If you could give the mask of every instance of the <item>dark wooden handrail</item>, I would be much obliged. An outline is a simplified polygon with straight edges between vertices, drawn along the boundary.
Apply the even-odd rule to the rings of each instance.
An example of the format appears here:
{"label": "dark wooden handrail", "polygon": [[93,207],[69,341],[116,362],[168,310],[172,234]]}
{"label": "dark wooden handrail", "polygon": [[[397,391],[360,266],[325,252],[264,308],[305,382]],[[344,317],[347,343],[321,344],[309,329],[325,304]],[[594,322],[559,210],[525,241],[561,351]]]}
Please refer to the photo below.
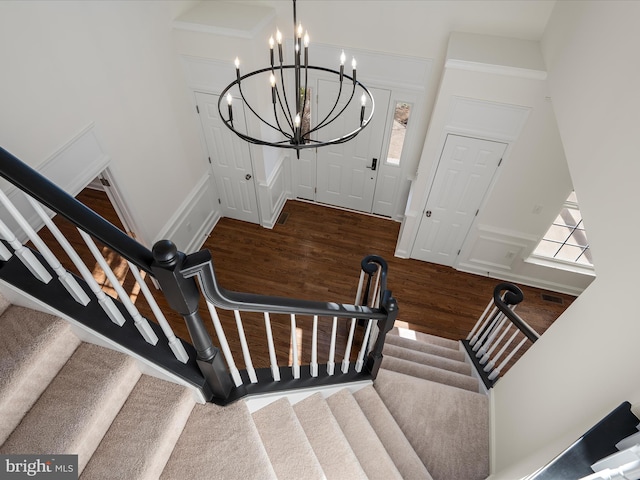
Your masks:
{"label": "dark wooden handrail", "polygon": [[55,212],[59,214],[146,272],[151,273],[151,265],[153,261],[152,252],[118,228],[90,209],[49,180],[0,146],[0,175],[15,186]]}
{"label": "dark wooden handrail", "polygon": [[[493,296],[494,302],[497,307],[533,344],[539,339],[539,334],[534,330],[518,315],[508,305],[516,305],[524,300],[524,295],[521,289],[513,284],[504,282],[497,285],[494,289]],[[505,291],[504,300],[502,296]]]}

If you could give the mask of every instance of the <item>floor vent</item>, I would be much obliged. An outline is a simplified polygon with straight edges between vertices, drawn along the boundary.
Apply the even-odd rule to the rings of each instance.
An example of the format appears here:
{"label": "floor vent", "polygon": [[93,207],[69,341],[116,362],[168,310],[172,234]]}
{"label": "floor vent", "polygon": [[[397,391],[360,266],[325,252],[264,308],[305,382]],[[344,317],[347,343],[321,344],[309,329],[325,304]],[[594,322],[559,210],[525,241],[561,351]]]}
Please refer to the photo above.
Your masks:
{"label": "floor vent", "polygon": [[276,223],[279,225],[284,225],[288,219],[289,217],[289,213],[287,212],[282,212],[279,217]]}
{"label": "floor vent", "polygon": [[546,294],[541,294],[541,298],[545,301],[557,304],[562,305],[564,304],[564,300],[560,297],[552,295]]}

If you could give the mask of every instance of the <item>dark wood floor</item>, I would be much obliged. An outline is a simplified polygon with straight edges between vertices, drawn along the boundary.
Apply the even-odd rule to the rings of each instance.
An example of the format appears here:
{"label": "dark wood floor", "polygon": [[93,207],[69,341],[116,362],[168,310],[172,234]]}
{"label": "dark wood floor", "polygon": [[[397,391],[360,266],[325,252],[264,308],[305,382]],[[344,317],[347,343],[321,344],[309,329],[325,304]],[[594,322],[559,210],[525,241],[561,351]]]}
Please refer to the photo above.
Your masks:
{"label": "dark wood floor", "polygon": [[[244,292],[345,303],[353,303],[357,287],[360,260],[369,253],[385,257],[389,265],[388,286],[398,300],[400,311],[398,319],[412,329],[452,339],[464,339],[484,309],[498,280],[459,272],[451,268],[419,261],[393,257],[400,224],[393,221],[297,201],[288,201],[283,211],[287,216],[287,221],[269,230],[256,225],[225,218],[220,221],[205,243],[204,248],[211,250],[217,277],[223,288]],[[518,312],[538,333],[543,333],[572,301],[574,297],[522,286],[526,299],[518,308]],[[254,354],[253,361],[258,366],[268,366],[268,353],[264,344],[264,321],[261,315],[245,314],[244,318],[247,338]],[[285,316],[273,316],[272,321],[279,362],[284,363],[291,356],[289,318]],[[92,190],[86,190],[77,197],[117,226],[119,221],[105,194]],[[302,359],[309,362],[311,318],[298,318],[298,335]],[[319,362],[326,362],[331,318],[321,319],[319,346]],[[231,350],[240,351],[232,313],[220,311],[220,316],[228,333]],[[96,263],[82,245],[79,236],[62,221],[57,221],[91,268]],[[134,283],[125,263],[107,252],[108,257],[131,292]],[[167,316],[178,336],[189,339],[182,318],[169,312]],[[153,318],[142,296],[132,295],[143,315]],[[562,305],[545,301],[542,297],[543,292],[562,299]],[[204,305],[202,314],[215,342],[215,334]],[[347,330],[347,322],[340,322],[339,338],[344,340]],[[344,348],[342,340],[337,349],[337,360],[341,360]],[[101,279],[108,291],[108,281]],[[155,294],[162,305],[161,295]],[[244,363],[238,358],[240,369]]]}

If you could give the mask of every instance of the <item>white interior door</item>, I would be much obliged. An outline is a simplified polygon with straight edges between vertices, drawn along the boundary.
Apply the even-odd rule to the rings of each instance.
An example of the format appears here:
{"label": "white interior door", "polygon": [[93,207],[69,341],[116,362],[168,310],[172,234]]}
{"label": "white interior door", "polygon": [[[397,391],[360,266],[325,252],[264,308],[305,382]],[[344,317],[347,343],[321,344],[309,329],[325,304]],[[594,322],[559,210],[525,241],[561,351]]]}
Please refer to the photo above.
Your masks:
{"label": "white interior door", "polygon": [[413,248],[411,257],[421,260],[451,266],[455,261],[505,151],[508,144],[449,134],[446,139],[434,179]]}
{"label": "white interior door", "polygon": [[[381,161],[385,132],[385,127],[390,94],[388,90],[369,88],[375,100],[375,111],[371,123],[354,139],[345,143],[328,146],[317,149],[316,174],[316,201],[351,209],[371,213],[379,165]],[[354,101],[340,118],[325,128],[319,140],[337,137],[356,128],[360,117],[360,101]],[[334,105],[338,90],[339,84],[328,80],[318,80],[318,101],[315,119],[322,119]],[[336,108],[340,109],[345,105],[342,103]]]}
{"label": "white interior door", "polygon": [[[257,200],[250,153],[249,144],[232,133],[223,123],[219,116],[217,105],[219,96],[196,92],[196,98],[203,130],[207,145],[211,166],[219,197],[223,216],[254,223],[259,223]],[[245,123],[244,109],[237,106],[243,106],[239,98],[234,104],[234,122]]]}

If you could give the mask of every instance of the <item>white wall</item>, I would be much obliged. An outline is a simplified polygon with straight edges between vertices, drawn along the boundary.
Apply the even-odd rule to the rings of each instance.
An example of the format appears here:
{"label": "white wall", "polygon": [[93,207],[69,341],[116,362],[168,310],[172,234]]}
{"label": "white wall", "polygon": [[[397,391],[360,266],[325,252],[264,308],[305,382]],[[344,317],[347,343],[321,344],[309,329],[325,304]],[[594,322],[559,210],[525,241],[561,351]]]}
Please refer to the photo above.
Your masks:
{"label": "white wall", "polygon": [[637,416],[640,412],[640,356],[638,345],[640,330],[637,307],[639,258],[630,248],[640,233],[637,217],[637,204],[640,199],[637,186],[640,170],[637,154],[640,147],[640,94],[640,63],[636,62],[640,35],[636,20],[640,17],[640,2],[557,2],[542,43],[549,72],[550,92],[570,170],[585,220],[599,276],[507,375],[497,385],[493,393],[495,438],[494,479],[518,479],[544,464],[624,400],[631,401]]}
{"label": "white wall", "polygon": [[[509,143],[503,162],[497,171],[497,176],[453,266],[460,270],[577,295],[593,281],[592,276],[532,264],[525,261],[551,224],[572,189],[572,184],[547,89],[545,68],[538,42],[516,40],[490,36],[462,34],[452,33],[447,61],[425,143],[398,244],[397,254],[409,257],[447,133],[459,134]],[[477,123],[470,118],[456,119],[459,109],[455,106],[467,99],[479,102],[475,116],[483,120]],[[508,112],[527,111],[523,127],[500,122],[500,111],[506,108]],[[511,119],[511,113],[505,113],[505,119]],[[491,128],[490,115],[496,125]]]}
{"label": "white wall", "polygon": [[207,170],[201,156],[195,113],[191,109],[171,41],[171,21],[193,2],[61,2],[35,2],[3,1],[0,5],[0,105],[0,145],[32,166],[38,166],[91,123],[111,161],[110,168],[141,231],[135,233],[149,245]]}

